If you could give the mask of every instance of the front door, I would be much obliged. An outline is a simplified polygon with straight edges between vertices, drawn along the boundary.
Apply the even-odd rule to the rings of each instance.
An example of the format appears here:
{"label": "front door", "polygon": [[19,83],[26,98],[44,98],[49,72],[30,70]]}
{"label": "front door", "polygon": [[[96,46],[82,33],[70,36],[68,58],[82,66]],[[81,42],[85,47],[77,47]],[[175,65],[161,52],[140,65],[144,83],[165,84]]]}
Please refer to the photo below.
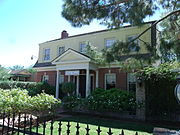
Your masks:
{"label": "front door", "polygon": [[82,98],[85,98],[86,96],[86,75],[79,75],[79,93]]}

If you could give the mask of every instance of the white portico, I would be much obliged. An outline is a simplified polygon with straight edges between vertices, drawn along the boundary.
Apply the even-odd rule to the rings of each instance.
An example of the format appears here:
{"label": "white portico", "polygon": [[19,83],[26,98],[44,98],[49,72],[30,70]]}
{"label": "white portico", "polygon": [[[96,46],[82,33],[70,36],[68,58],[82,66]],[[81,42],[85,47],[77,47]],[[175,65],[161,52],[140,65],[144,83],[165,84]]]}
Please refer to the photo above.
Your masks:
{"label": "white portico", "polygon": [[64,52],[64,53],[53,60],[52,63],[56,65],[57,76],[56,79],[56,98],[59,98],[59,78],[62,70],[63,72],[64,70],[64,75],[68,77],[67,81],[69,82],[73,80],[75,81],[73,81],[76,85],[76,94],[79,95],[86,97],[91,94],[91,90],[98,86],[98,71],[97,66],[93,63],[89,57],[72,49],[68,49],[68,50]]}

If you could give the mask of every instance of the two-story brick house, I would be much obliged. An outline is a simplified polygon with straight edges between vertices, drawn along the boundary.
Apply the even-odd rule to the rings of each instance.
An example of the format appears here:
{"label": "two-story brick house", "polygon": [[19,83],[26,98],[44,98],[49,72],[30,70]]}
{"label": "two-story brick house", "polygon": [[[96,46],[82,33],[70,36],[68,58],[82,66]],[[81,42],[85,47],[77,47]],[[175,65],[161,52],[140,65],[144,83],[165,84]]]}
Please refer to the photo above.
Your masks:
{"label": "two-story brick house", "polygon": [[[96,87],[107,89],[115,87],[124,90],[134,90],[136,85],[135,80],[132,74],[127,73],[120,70],[120,65],[115,63],[111,67],[103,66],[95,64],[85,53],[85,49],[88,43],[94,46],[96,46],[99,51],[103,50],[102,49],[111,47],[116,40],[125,41],[130,40],[142,32],[154,22],[146,22],[142,27],[134,26],[126,26],[122,28],[113,30],[104,30],[87,33],[71,36],[70,37],[66,31],[61,32],[61,38],[49,41],[39,44],[39,55],[38,60],[34,66],[37,71],[36,81],[46,81],[50,84],[56,86],[56,96],[58,99],[59,91],[59,84],[61,83],[70,81],[76,83],[76,94],[86,98]],[[155,45],[156,39],[155,27],[145,33],[145,34],[140,38],[150,44]],[[148,56],[150,52],[149,53],[141,40],[136,41],[141,48],[139,53],[144,57]],[[134,50],[132,47],[132,55]]]}

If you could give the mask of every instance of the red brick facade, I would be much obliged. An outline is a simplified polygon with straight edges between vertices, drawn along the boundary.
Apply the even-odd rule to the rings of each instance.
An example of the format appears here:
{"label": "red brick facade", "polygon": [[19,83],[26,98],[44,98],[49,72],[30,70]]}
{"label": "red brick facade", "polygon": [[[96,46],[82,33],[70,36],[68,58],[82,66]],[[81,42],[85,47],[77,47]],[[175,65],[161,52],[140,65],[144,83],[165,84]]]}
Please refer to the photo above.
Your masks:
{"label": "red brick facade", "polygon": [[48,75],[49,77],[48,83],[53,86],[57,85],[56,84],[56,71],[40,71],[42,72],[37,72],[36,76],[37,74],[35,82],[36,81],[37,82],[41,82],[42,80],[43,75]]}
{"label": "red brick facade", "polygon": [[105,74],[111,73],[115,73],[116,75],[116,88],[122,89],[123,90],[127,90],[127,73],[123,72],[118,68],[100,68],[99,71],[99,87],[101,88],[105,88]]}
{"label": "red brick facade", "polygon": [[[109,73],[115,73],[116,75],[116,88],[118,88],[123,90],[127,90],[127,73],[120,71],[120,69],[118,68],[100,68],[99,71],[99,88],[105,88],[105,75]],[[56,71],[40,71],[42,72],[37,72],[36,77],[36,82],[41,82],[42,80],[43,75],[48,75],[49,77],[48,83],[51,85],[55,86],[56,84]],[[94,71],[89,71],[91,72],[89,73],[94,75],[94,89],[96,85],[96,72]],[[67,76],[64,76],[65,82],[69,81]],[[82,74],[86,74],[85,70],[81,70],[80,73]],[[65,72],[64,71],[60,71],[61,74],[64,75],[65,75]]]}

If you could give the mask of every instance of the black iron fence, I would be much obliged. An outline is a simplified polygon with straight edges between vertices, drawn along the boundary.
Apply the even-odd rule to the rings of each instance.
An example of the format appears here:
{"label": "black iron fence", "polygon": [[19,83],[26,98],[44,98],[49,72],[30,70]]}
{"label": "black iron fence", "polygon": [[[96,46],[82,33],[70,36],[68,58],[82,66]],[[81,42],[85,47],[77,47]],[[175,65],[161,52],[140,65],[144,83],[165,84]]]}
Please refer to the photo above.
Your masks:
{"label": "black iron fence", "polygon": [[[30,114],[7,114],[3,113],[0,117],[0,131],[2,135],[12,135],[10,134],[23,135],[27,134],[30,135],[43,135],[47,134],[54,135],[52,134],[63,135],[70,135],[71,133],[72,128],[70,128],[71,126],[71,122],[66,122],[68,123],[63,126],[62,121],[57,120],[53,119],[46,120],[38,117],[36,117]],[[96,126],[98,127],[95,129],[90,129],[90,125],[89,127],[88,123],[84,129],[85,133],[84,135],[102,135],[102,131],[100,126]],[[76,125],[73,130],[75,130],[75,135],[79,135],[81,134],[80,127],[81,129],[83,128],[79,126],[81,125],[77,122]],[[108,128],[108,132],[104,133],[107,135],[113,135],[113,132],[111,128]],[[122,130],[120,130],[118,135],[125,135],[124,131]],[[90,134],[90,130],[95,130],[93,134]],[[65,130],[67,131],[63,132],[62,133],[63,128],[67,128]],[[54,127],[54,123],[58,124],[58,126]],[[135,132],[134,135],[138,135],[138,132]],[[53,131],[56,130],[56,132]],[[47,126],[48,124],[48,128]]]}

